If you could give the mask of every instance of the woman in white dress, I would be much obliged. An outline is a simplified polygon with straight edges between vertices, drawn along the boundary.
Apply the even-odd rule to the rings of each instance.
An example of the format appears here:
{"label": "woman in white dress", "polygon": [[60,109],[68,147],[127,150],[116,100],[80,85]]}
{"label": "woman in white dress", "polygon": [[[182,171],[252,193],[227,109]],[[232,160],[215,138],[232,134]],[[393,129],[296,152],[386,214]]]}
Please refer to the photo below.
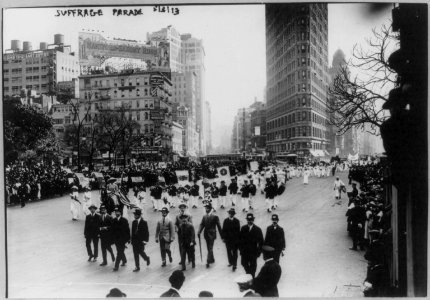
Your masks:
{"label": "woman in white dress", "polygon": [[79,210],[81,206],[81,204],[78,198],[78,188],[75,186],[73,186],[72,189],[72,193],[70,194],[71,198],[71,203],[70,207],[72,216],[72,220],[75,221],[78,219],[79,219]]}
{"label": "woman in white dress", "polygon": [[306,185],[309,183],[309,178],[310,172],[306,167],[304,172],[303,179],[303,184]]}
{"label": "woman in white dress", "polygon": [[89,215],[91,213],[89,209],[89,208],[92,204],[91,193],[91,191],[89,187],[85,187],[84,189],[85,191],[83,195],[82,208],[85,215]]}

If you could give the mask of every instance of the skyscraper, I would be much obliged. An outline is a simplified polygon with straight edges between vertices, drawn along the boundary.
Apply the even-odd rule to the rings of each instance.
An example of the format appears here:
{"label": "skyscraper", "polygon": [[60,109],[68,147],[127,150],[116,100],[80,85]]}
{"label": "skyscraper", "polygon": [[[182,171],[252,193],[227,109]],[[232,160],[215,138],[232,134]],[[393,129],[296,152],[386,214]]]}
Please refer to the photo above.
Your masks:
{"label": "skyscraper", "polygon": [[201,133],[199,142],[200,148],[200,154],[205,154],[206,145],[210,145],[210,138],[203,133],[208,130],[203,129],[205,121],[203,120],[205,96],[205,66],[204,62],[205,56],[205,51],[203,45],[203,40],[192,37],[190,33],[180,34],[172,25],[147,35],[147,39],[151,44],[156,46],[160,43],[169,43],[169,63],[171,71],[184,73],[193,72],[196,74],[196,109],[191,113],[195,114],[196,124],[196,130]]}
{"label": "skyscraper", "polygon": [[266,4],[266,56],[267,88],[267,147],[269,152],[273,154],[284,152],[294,153],[301,157],[307,157],[319,149],[323,154],[328,142],[327,126],[328,122],[326,109],[327,105],[328,75],[328,25],[327,4]]}

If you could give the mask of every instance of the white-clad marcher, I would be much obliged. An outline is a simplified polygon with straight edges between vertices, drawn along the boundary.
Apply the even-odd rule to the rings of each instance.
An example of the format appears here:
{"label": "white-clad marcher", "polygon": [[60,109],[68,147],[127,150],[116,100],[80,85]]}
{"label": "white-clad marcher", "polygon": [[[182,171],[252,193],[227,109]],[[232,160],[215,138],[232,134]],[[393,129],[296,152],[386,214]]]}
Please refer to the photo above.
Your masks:
{"label": "white-clad marcher", "polygon": [[334,183],[335,199],[341,199],[341,189],[343,185],[344,187],[344,183],[338,178],[340,177],[336,177],[336,179]]}
{"label": "white-clad marcher", "polygon": [[310,172],[306,167],[304,172],[303,179],[303,184],[309,184],[309,180]]}
{"label": "white-clad marcher", "polygon": [[85,187],[84,190],[85,191],[83,195],[82,208],[85,215],[87,215],[91,214],[89,208],[92,204],[91,193],[91,191],[89,187]]}
{"label": "white-clad marcher", "polygon": [[79,219],[79,212],[81,205],[81,204],[78,198],[79,197],[78,192],[78,188],[75,186],[73,186],[72,189],[72,193],[70,194],[71,198],[71,205],[70,207],[72,216],[72,220],[76,220]]}

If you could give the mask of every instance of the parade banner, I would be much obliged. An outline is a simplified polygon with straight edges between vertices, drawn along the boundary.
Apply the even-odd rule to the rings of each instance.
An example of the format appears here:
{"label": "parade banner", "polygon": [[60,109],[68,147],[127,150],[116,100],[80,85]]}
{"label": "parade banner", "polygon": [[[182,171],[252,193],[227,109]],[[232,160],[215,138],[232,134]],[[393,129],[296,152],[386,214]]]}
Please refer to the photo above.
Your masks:
{"label": "parade banner", "polygon": [[218,175],[219,181],[225,180],[224,181],[230,180],[231,175],[230,174],[229,168],[228,166],[225,166],[217,168]]}
{"label": "parade banner", "polygon": [[81,186],[82,187],[88,187],[89,185],[89,178],[86,177],[82,174],[84,173],[75,173],[75,174],[77,177],[79,181],[79,183]]}
{"label": "parade banner", "polygon": [[184,186],[188,184],[189,184],[189,174],[188,170],[178,170],[176,171],[175,172],[178,180],[178,184]]}
{"label": "parade banner", "polygon": [[258,162],[256,161],[251,161],[250,163],[250,167],[251,171],[258,171]]}

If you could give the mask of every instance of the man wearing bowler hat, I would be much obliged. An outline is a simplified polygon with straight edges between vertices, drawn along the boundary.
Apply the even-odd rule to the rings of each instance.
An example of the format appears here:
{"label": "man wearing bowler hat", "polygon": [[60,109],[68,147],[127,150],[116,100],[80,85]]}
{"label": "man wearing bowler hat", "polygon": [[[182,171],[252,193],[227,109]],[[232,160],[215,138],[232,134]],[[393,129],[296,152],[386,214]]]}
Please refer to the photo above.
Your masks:
{"label": "man wearing bowler hat", "polygon": [[160,249],[162,261],[162,267],[166,267],[166,254],[168,255],[170,263],[172,262],[172,258],[171,254],[170,245],[174,240],[175,231],[173,222],[168,216],[169,211],[167,207],[163,207],[161,210],[162,218],[157,223],[155,238],[156,239],[156,243],[160,242]]}
{"label": "man wearing bowler hat", "polygon": [[180,297],[179,291],[183,284],[185,280],[185,276],[183,272],[179,270],[175,270],[171,275],[169,278],[169,281],[171,285],[170,289],[159,296],[161,297]]}
{"label": "man wearing bowler hat", "polygon": [[199,229],[198,236],[200,240],[200,235],[204,228],[204,237],[206,241],[208,253],[206,267],[209,268],[210,264],[215,262],[213,251],[214,242],[216,238],[216,228],[218,228],[218,231],[222,239],[222,232],[220,223],[219,218],[213,211],[212,207],[209,202],[205,207],[206,214],[203,217]]}
{"label": "man wearing bowler hat", "polygon": [[131,234],[131,244],[132,244],[135,263],[135,268],[132,272],[138,272],[140,269],[139,257],[140,255],[146,262],[148,266],[150,263],[150,258],[146,255],[145,251],[145,246],[148,242],[149,238],[149,234],[147,222],[142,218],[142,211],[139,209],[135,209],[134,214],[135,219],[132,223]]}
{"label": "man wearing bowler hat", "polygon": [[240,222],[235,216],[236,213],[234,208],[232,208],[228,211],[229,217],[225,219],[223,223],[222,232],[223,240],[226,245],[228,260],[229,264],[228,267],[232,267],[233,271],[237,270],[238,249],[238,245],[240,234]]}
{"label": "man wearing bowler hat", "polygon": [[274,248],[273,254],[273,258],[278,264],[281,253],[285,250],[286,245],[285,238],[285,236],[283,228],[278,225],[279,219],[279,218],[277,214],[273,214],[271,218],[272,222],[272,225],[268,226],[266,232],[264,244]]}
{"label": "man wearing bowler hat", "polygon": [[262,248],[263,254],[263,258],[265,262],[260,271],[257,277],[255,277],[252,284],[252,288],[259,294],[263,297],[279,297],[277,286],[280,279],[282,273],[281,268],[277,262],[273,259],[273,255],[275,250],[272,246],[264,245]]}
{"label": "man wearing bowler hat", "polygon": [[[92,205],[88,208],[90,212],[86,217],[84,231],[84,235],[86,240],[86,244],[87,252],[89,257],[88,261],[96,261],[98,256],[98,247],[100,220],[100,216],[96,212],[97,207],[94,205]],[[94,251],[92,251],[91,246],[91,242],[93,245]]]}
{"label": "man wearing bowler hat", "polygon": [[103,261],[99,266],[103,266],[107,265],[107,250],[110,254],[113,262],[115,261],[115,257],[111,246],[112,244],[112,233],[111,228],[113,220],[111,216],[107,214],[107,210],[105,205],[101,205],[100,208],[100,212],[101,214],[100,219],[99,236],[100,234],[101,249]]}
{"label": "man wearing bowler hat", "polygon": [[240,240],[239,248],[241,256],[241,263],[244,268],[246,273],[252,275],[254,278],[257,266],[257,259],[260,255],[264,240],[262,230],[258,226],[254,224],[254,217],[252,213],[248,213],[246,217],[247,224],[241,227],[239,242]]}
{"label": "man wearing bowler hat", "polygon": [[117,255],[113,271],[118,271],[119,265],[122,260],[121,266],[125,266],[127,262],[124,251],[125,251],[126,243],[130,242],[130,231],[129,224],[127,219],[122,217],[122,212],[117,206],[114,211],[115,215],[112,224],[112,235],[117,251]]}

